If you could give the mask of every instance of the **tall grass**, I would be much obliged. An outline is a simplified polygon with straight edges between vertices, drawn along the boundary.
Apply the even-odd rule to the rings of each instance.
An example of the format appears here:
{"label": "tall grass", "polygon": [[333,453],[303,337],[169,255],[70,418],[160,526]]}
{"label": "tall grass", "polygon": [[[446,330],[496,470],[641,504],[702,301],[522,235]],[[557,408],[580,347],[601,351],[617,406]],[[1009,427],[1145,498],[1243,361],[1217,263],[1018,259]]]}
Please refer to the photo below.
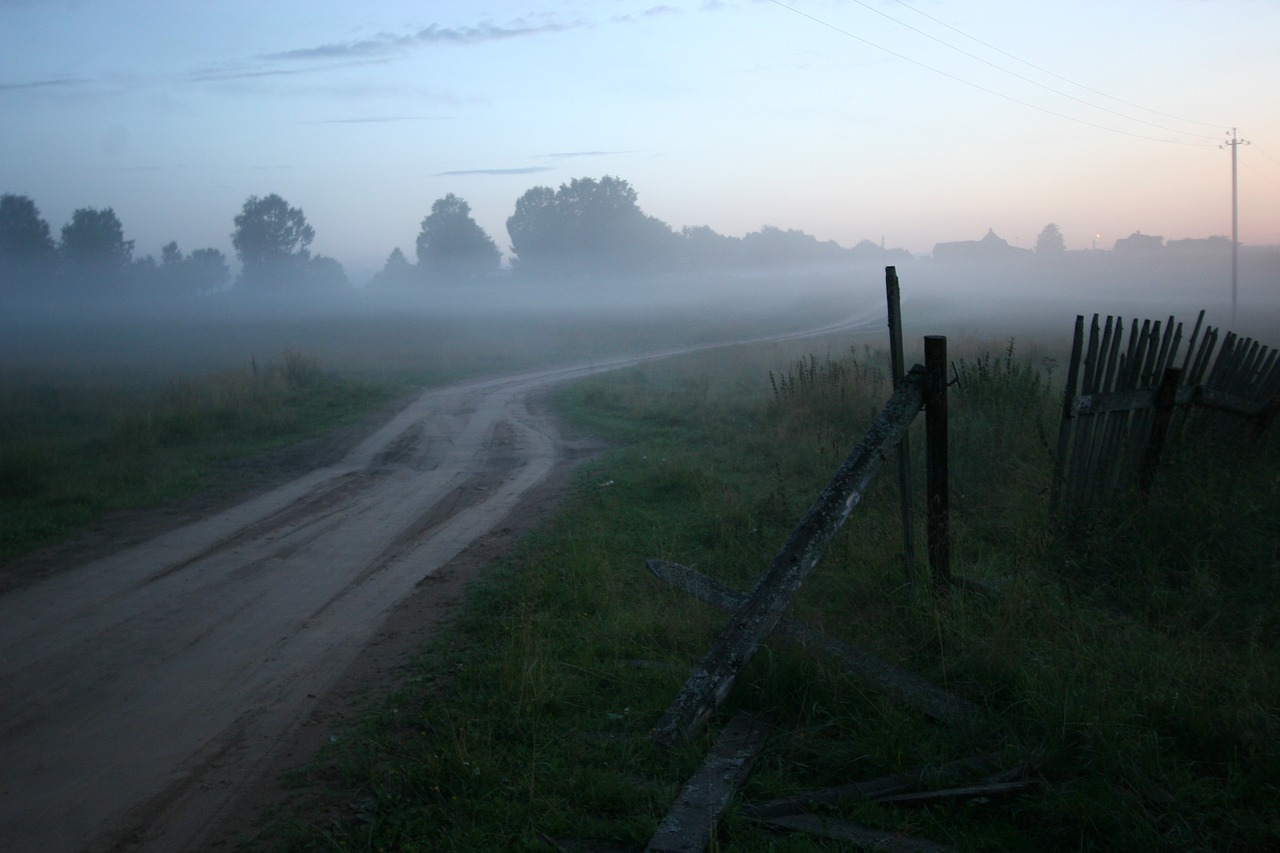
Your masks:
{"label": "tall grass", "polygon": [[315,360],[289,349],[278,358],[196,378],[177,380],[163,386],[132,388],[13,383],[0,394],[0,559],[58,540],[106,511],[151,505],[186,495],[203,485],[212,469],[224,460],[259,452],[315,435],[356,417],[396,394],[395,388],[352,381],[322,369]]}
{"label": "tall grass", "polygon": [[[930,598],[903,583],[895,483],[877,480],[790,609],[790,613],[978,703],[987,719],[969,731],[944,730],[859,684],[814,650],[771,638],[742,675],[725,708],[767,714],[776,726],[742,795],[764,799],[991,751],[1034,764],[1042,788],[1011,801],[940,805],[906,813],[864,803],[832,808],[828,813],[972,850],[1262,850],[1276,847],[1280,717],[1276,452],[1273,434],[1245,466],[1181,453],[1147,503],[1118,506],[1083,537],[1054,538],[1046,514],[1057,396],[1051,363],[1010,343],[993,354],[979,349],[957,358],[952,404],[954,572],[990,580],[1000,592]],[[736,369],[720,353],[638,368],[575,384],[559,396],[565,415],[622,446],[584,471],[561,517],[529,539],[473,593],[457,625],[431,644],[399,690],[350,729],[297,781],[311,790],[251,844],[289,850],[540,850],[551,837],[640,849],[705,751],[713,731],[669,752],[656,748],[647,735],[725,619],[645,575],[643,559],[658,556],[690,565],[746,591],[888,394],[884,354],[845,346],[818,357],[768,347],[743,352]],[[769,834],[730,810],[713,850],[842,850],[838,843]]]}

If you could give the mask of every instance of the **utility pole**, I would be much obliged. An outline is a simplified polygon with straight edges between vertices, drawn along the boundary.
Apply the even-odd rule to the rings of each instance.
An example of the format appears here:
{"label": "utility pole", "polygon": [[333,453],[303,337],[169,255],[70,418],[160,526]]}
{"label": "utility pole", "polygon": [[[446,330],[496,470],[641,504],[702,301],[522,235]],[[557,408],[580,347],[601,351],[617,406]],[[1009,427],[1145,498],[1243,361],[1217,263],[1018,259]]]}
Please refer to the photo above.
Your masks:
{"label": "utility pole", "polygon": [[1249,145],[1248,141],[1237,138],[1235,127],[1228,134],[1231,138],[1224,144],[1231,147],[1232,177],[1232,302],[1231,319],[1233,327],[1236,323],[1237,313],[1238,267],[1238,184],[1237,150],[1240,145]]}

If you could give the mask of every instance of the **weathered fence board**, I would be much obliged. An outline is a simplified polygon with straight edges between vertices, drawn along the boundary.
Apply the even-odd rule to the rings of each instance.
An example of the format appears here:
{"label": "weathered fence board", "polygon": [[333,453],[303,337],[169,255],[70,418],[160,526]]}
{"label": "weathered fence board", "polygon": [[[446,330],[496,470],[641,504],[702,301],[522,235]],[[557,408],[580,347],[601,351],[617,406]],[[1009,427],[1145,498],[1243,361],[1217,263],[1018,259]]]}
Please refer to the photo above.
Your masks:
{"label": "weathered fence board", "polygon": [[857,505],[888,454],[896,447],[925,401],[925,376],[913,370],[887,403],[789,537],[751,594],[731,617],[706,656],[654,728],[655,741],[668,744],[693,733],[724,700],[742,668],[752,659],[761,641],[773,630],[790,600],[812,570],[832,537]]}
{"label": "weathered fence board", "polygon": [[[947,725],[960,726],[972,724],[980,718],[980,711],[976,706],[937,687],[919,676],[878,659],[790,617],[782,616],[775,630],[800,642],[820,649],[836,658],[849,675],[885,693],[900,703]],[[684,565],[658,560],[648,560],[645,565],[655,577],[691,594],[714,607],[729,612],[737,610],[748,597]]]}
{"label": "weathered fence board", "polygon": [[734,716],[720,734],[700,767],[690,779],[668,813],[661,822],[646,848],[646,853],[702,853],[708,845],[731,798],[745,780],[756,755],[767,735],[767,727],[759,720],[743,715]]}
{"label": "weathered fence board", "polygon": [[[807,792],[773,800],[743,805],[739,812],[746,817],[764,819],[798,813],[820,807],[861,800],[874,800],[923,789],[932,784],[947,783],[960,778],[1000,770],[1001,764],[998,753],[970,757],[949,762],[935,768],[919,767],[896,774],[892,774],[837,787]],[[1017,772],[1025,772],[1025,765],[1018,765]]]}
{"label": "weathered fence board", "polygon": [[[1179,408],[1199,407],[1254,419],[1255,434],[1269,424],[1280,404],[1280,359],[1276,350],[1205,325],[1203,311],[1199,314],[1178,367],[1184,329],[1171,315],[1166,322],[1132,319],[1126,346],[1124,319],[1109,317],[1100,326],[1098,314],[1093,316],[1086,343],[1083,316],[1077,317],[1063,401],[1062,414],[1050,500],[1052,513],[1059,518],[1075,516],[1129,489],[1145,490],[1151,486],[1165,439]],[[1179,372],[1178,385],[1158,393],[1158,388],[1171,370]]]}
{"label": "weathered fence board", "polygon": [[[898,447],[898,469],[900,513],[902,522],[903,564],[907,582],[914,586],[916,582],[916,568],[914,534],[914,513],[912,503],[911,472],[911,459],[909,433],[905,433]],[[886,287],[892,380],[893,387],[896,391],[905,379],[906,371],[903,350],[900,301],[900,287],[895,266],[887,266],[886,271]]]}
{"label": "weathered fence board", "polygon": [[902,834],[873,829],[845,820],[806,814],[767,819],[765,823],[783,828],[805,832],[809,834],[849,842],[861,848],[892,853],[947,853],[955,848],[934,842]]}
{"label": "weathered fence board", "polygon": [[933,587],[937,592],[949,589],[951,582],[950,556],[951,552],[949,517],[950,507],[948,417],[947,339],[942,336],[925,336],[925,366],[928,383],[926,395],[926,428],[927,550]]}

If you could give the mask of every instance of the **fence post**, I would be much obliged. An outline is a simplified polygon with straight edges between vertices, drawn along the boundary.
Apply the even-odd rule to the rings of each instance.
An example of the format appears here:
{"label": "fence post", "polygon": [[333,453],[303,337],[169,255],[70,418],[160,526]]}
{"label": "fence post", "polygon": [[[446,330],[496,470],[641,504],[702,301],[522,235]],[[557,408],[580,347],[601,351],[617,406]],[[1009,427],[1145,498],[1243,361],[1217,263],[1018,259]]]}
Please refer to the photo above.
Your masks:
{"label": "fence post", "polygon": [[1182,369],[1169,367],[1165,369],[1155,393],[1153,418],[1139,473],[1139,491],[1144,494],[1148,493],[1154,481],[1169,430],[1175,406],[1177,390],[1182,374]]}
{"label": "fence post", "polygon": [[[903,565],[907,581],[913,588],[917,582],[914,541],[914,515],[912,507],[910,436],[905,432],[898,448],[898,472],[903,544]],[[902,335],[899,283],[895,266],[886,266],[885,271],[892,378],[894,391],[898,390],[905,377],[905,368]]]}
{"label": "fence post", "polygon": [[926,417],[927,517],[927,550],[934,589],[940,592],[950,586],[949,483],[947,385],[947,340],[945,336],[926,336],[924,340],[927,383],[925,412]]}

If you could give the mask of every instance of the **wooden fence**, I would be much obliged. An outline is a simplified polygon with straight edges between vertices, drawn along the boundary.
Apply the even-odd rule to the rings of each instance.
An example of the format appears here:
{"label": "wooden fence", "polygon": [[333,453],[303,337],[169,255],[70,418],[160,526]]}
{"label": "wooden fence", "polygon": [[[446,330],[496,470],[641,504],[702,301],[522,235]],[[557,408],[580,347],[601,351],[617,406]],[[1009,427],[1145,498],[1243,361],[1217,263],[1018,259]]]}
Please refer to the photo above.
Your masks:
{"label": "wooden fence", "polygon": [[[777,630],[831,656],[851,677],[944,725],[970,728],[983,724],[977,707],[924,680],[787,617],[784,611],[834,535],[859,502],[889,454],[898,451],[903,488],[904,560],[908,579],[915,580],[910,533],[908,426],[924,410],[926,435],[928,562],[935,592],[969,584],[950,575],[948,520],[947,399],[946,338],[925,337],[925,364],[903,371],[897,274],[891,266],[885,270],[895,391],[749,593],[735,591],[683,565],[653,559],[646,564],[652,576],[730,614],[722,631],[651,732],[656,743],[669,746],[693,736],[728,697],[737,678],[767,636]],[[1255,430],[1276,414],[1280,364],[1276,351],[1228,333],[1218,349],[1219,330],[1203,329],[1202,311],[1179,365],[1183,324],[1134,321],[1126,347],[1121,319],[1094,317],[1086,348],[1083,317],[1078,316],[1064,402],[1051,502],[1058,511],[1077,511],[1121,488],[1149,486],[1177,407],[1206,407],[1252,419]],[[978,755],[938,768],[919,768],[902,774],[741,806],[742,815],[771,825],[849,841],[857,846],[933,853],[947,848],[928,840],[879,831],[808,813],[812,808],[852,799],[913,803],[1019,794],[1037,786],[1026,763],[1002,768],[996,756]],[[647,853],[695,853],[706,849],[731,798],[745,780],[769,730],[768,722],[737,715],[723,728],[702,765],[688,781],[647,845]],[[967,775],[968,784],[947,787]]]}
{"label": "wooden fence", "polygon": [[1280,388],[1280,364],[1276,350],[1230,332],[1221,337],[1218,327],[1204,327],[1201,311],[1179,362],[1185,327],[1172,316],[1165,322],[1132,319],[1126,346],[1124,320],[1109,316],[1102,325],[1094,314],[1086,346],[1083,315],[1077,317],[1063,401],[1062,415],[1051,493],[1051,513],[1057,520],[1073,519],[1127,491],[1146,491],[1152,484],[1177,411],[1188,412],[1192,407],[1224,413],[1258,435],[1275,416]]}
{"label": "wooden fence", "polygon": [[[974,705],[931,684],[919,676],[875,658],[783,615],[789,603],[891,452],[908,461],[907,429],[922,409],[926,414],[927,522],[929,567],[935,592],[964,582],[950,577],[947,492],[947,340],[939,336],[925,337],[925,363],[903,373],[897,275],[891,266],[886,271],[895,391],[862,439],[857,443],[749,593],[737,592],[682,565],[650,559],[646,566],[655,577],[731,614],[720,635],[653,729],[653,739],[664,746],[692,737],[727,698],[738,676],[767,636],[776,630],[832,657],[848,675],[945,725],[971,727],[982,721]],[[1036,785],[1026,765],[1002,768],[993,756],[977,756],[937,768],[920,768],[901,774],[744,806],[745,816],[774,826],[851,841],[858,845],[932,853],[946,847],[898,833],[888,833],[808,814],[808,810],[835,802],[859,799],[883,802],[915,803],[1016,794]],[[765,722],[737,716],[728,723],[657,829],[646,849],[649,853],[698,853],[706,848],[729,801],[745,779],[770,727]],[[907,577],[914,582],[909,501],[903,503]],[[966,775],[972,781],[963,787],[946,787]],[[906,464],[898,470],[904,483],[910,481]]]}

